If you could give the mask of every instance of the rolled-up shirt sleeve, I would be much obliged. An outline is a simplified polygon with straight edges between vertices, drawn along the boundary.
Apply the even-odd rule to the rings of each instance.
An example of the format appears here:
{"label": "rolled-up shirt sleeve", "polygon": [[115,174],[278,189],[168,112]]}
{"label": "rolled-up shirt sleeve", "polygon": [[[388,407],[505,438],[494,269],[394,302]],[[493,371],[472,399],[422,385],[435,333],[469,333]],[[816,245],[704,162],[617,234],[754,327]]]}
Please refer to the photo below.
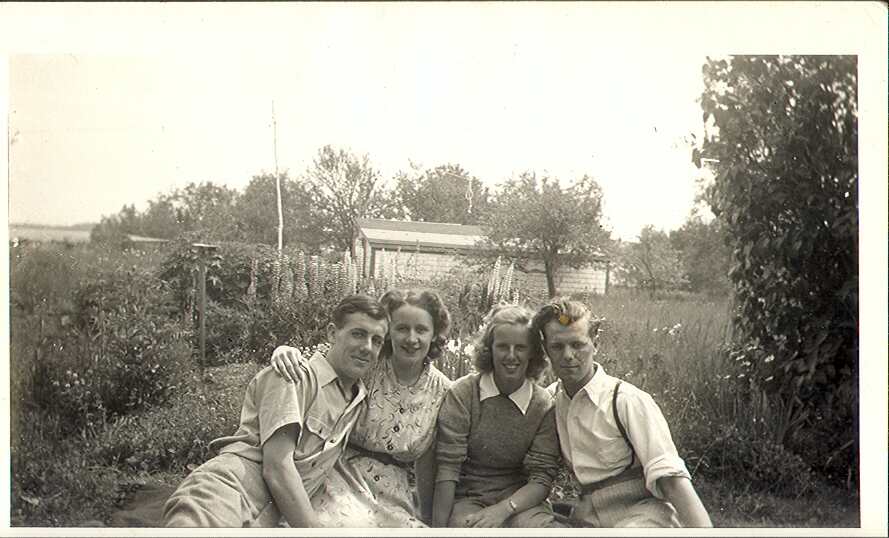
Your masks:
{"label": "rolled-up shirt sleeve", "polygon": [[529,477],[528,482],[542,485],[550,490],[558,472],[560,457],[560,451],[556,427],[555,408],[551,406],[544,416],[530,447],[523,461],[523,466]]}
{"label": "rolled-up shirt sleeve", "polygon": [[627,433],[635,450],[636,455],[643,467],[647,489],[657,498],[665,499],[657,484],[658,479],[667,476],[682,476],[690,479],[690,475],[683,460],[679,456],[666,421],[659,407],[649,394],[641,391],[622,391],[618,401],[618,409],[621,419],[625,421]]}
{"label": "rolled-up shirt sleeve", "polygon": [[471,382],[457,382],[449,389],[441,405],[438,416],[436,455],[438,468],[435,482],[450,481],[459,482],[462,466],[467,456],[468,444],[468,438],[470,431],[470,400],[473,396]]}

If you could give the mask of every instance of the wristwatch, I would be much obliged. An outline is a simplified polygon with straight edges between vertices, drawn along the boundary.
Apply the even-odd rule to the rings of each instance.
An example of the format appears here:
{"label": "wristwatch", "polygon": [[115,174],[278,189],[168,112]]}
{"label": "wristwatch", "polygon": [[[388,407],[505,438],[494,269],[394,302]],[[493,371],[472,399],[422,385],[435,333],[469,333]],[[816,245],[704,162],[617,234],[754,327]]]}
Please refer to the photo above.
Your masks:
{"label": "wristwatch", "polygon": [[514,501],[510,498],[508,500],[508,509],[510,514],[514,514],[517,510],[517,507]]}

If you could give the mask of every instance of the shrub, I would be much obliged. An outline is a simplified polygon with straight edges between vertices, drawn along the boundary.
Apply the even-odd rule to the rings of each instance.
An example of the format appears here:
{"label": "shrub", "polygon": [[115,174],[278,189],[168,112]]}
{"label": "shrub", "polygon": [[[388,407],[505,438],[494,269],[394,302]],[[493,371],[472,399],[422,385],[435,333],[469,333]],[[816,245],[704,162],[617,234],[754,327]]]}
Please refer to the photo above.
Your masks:
{"label": "shrub", "polygon": [[63,439],[59,436],[63,430],[60,419],[46,412],[30,410],[22,413],[19,420],[14,420],[11,425],[10,452],[11,475],[10,506],[11,525],[16,526],[76,526],[87,520],[104,520],[114,508],[114,504],[119,495],[119,483],[123,473],[118,469],[98,466],[91,460],[83,439],[76,436]]}
{"label": "shrub", "polygon": [[[270,246],[220,242],[218,250],[206,259],[208,308],[206,322],[208,333],[207,349],[211,364],[244,360],[267,361],[274,347],[283,344],[310,346],[322,342],[330,312],[341,297],[357,288],[364,289],[356,280],[356,269],[349,259],[328,259],[318,256],[307,256],[300,251],[285,249],[279,263],[279,254]],[[199,257],[187,241],[179,243],[162,265],[160,277],[169,284],[177,310],[197,314],[195,290]],[[363,286],[374,286],[373,282],[361,282]]]}
{"label": "shrub", "polygon": [[858,338],[858,64],[855,56],[738,56],[727,59],[708,59],[703,68],[705,88],[701,101],[705,122],[712,118],[715,129],[710,130],[695,158],[707,157],[714,164],[715,180],[703,193],[714,212],[724,223],[732,256],[730,272],[737,307],[733,321],[739,341],[762,351],[751,355],[763,388],[782,397],[797,426],[803,427],[819,406],[843,416],[832,433],[843,443],[857,444]]}
{"label": "shrub", "polygon": [[74,293],[78,307],[75,327],[58,338],[47,342],[31,368],[31,395],[37,405],[61,418],[66,432],[73,432],[102,423],[114,417],[163,401],[175,386],[179,376],[190,368],[190,353],[177,324],[169,319],[168,295],[165,286],[146,271],[133,267],[123,271],[114,269],[101,272],[81,283]]}
{"label": "shrub", "polygon": [[[251,320],[248,311],[220,305],[215,302],[208,302],[206,348],[207,366],[219,365],[234,361],[237,362],[250,359],[243,356],[243,349],[248,338]],[[195,339],[196,346],[199,345]]]}
{"label": "shrub", "polygon": [[258,369],[255,364],[244,365],[231,365],[219,368],[211,376],[212,382],[206,385],[196,376],[189,377],[167,404],[125,417],[106,427],[90,441],[92,455],[100,464],[149,471],[180,471],[190,464],[199,465],[214,455],[209,452],[208,443],[213,439],[235,433],[246,386]]}
{"label": "shrub", "polygon": [[322,343],[326,337],[325,329],[329,321],[329,317],[339,297],[328,295],[308,301],[284,301],[273,307],[251,310],[250,315],[249,335],[245,344],[246,351],[256,362],[263,363],[268,361],[274,348],[284,344],[300,347],[308,347]]}
{"label": "shrub", "polygon": [[68,312],[72,309],[71,294],[79,274],[78,267],[72,263],[72,253],[66,250],[57,248],[35,248],[17,247],[10,250],[10,303],[17,313],[26,316],[42,313],[43,314]]}
{"label": "shrub", "polygon": [[805,463],[801,457],[788,451],[785,447],[765,437],[758,436],[735,426],[721,426],[710,432],[706,450],[701,455],[701,469],[706,475],[715,479],[734,482],[759,492],[789,497],[800,497],[811,491],[816,484],[816,480],[809,465]]}

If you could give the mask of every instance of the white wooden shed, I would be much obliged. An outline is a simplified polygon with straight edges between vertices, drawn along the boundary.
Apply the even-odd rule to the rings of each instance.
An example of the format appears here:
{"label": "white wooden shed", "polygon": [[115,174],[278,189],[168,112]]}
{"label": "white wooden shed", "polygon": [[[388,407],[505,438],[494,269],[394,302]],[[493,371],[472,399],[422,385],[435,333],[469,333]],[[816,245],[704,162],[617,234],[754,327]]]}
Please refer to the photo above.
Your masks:
{"label": "white wooden shed", "polygon": [[[447,273],[461,264],[459,255],[469,253],[479,248],[477,244],[483,237],[484,232],[481,227],[448,223],[418,222],[377,219],[358,219],[357,226],[356,262],[363,267],[364,274],[374,277],[390,276],[393,271],[412,278],[429,278]],[[596,263],[579,269],[567,269],[555,277],[560,294],[587,293],[605,294],[609,285],[609,262],[602,256]],[[532,286],[536,289],[546,290],[545,274],[534,272],[526,273],[516,270],[516,285]]]}

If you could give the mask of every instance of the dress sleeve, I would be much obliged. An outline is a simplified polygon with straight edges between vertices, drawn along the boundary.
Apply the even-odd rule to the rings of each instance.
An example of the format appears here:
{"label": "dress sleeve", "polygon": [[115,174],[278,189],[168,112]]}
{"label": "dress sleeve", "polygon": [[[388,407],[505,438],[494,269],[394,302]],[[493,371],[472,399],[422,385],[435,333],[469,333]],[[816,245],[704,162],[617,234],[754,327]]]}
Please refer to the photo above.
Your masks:
{"label": "dress sleeve", "polygon": [[560,457],[560,449],[557,434],[555,415],[555,408],[550,404],[549,408],[543,416],[530,448],[523,461],[523,465],[529,477],[529,483],[535,483],[540,484],[550,489],[558,473]]}
{"label": "dress sleeve", "polygon": [[438,467],[436,482],[449,481],[459,482],[462,465],[467,456],[468,439],[470,431],[471,415],[472,379],[467,377],[459,380],[446,393],[439,412],[437,429],[438,433],[436,450]]}
{"label": "dress sleeve", "polygon": [[636,455],[643,467],[647,489],[656,497],[663,499],[663,495],[657,485],[657,479],[666,476],[683,476],[690,479],[690,475],[673,442],[668,425],[659,407],[649,394],[638,390],[621,392],[618,398],[618,410],[621,420],[625,422],[627,433],[635,450]]}

